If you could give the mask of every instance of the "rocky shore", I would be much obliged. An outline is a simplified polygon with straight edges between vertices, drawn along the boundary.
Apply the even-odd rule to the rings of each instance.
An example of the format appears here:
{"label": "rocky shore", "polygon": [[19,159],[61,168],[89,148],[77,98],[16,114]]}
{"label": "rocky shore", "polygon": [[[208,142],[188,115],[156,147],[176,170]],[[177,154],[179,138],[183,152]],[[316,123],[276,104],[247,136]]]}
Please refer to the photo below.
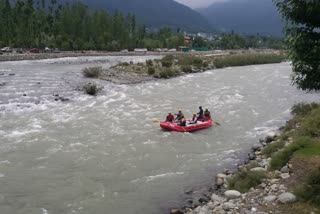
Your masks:
{"label": "rocky shore", "polygon": [[[202,198],[200,198],[196,201],[189,200],[183,208],[179,209],[171,209],[170,214],[212,214],[210,213],[218,214],[272,214],[301,213],[299,212],[285,211],[286,206],[292,207],[297,200],[297,198],[292,191],[292,184],[296,178],[299,171],[295,169],[295,165],[288,161],[280,170],[272,170],[270,166],[271,157],[267,157],[262,151],[266,147],[280,142],[278,135],[272,134],[253,146],[251,151],[248,155],[248,159],[244,164],[239,166],[234,170],[225,169],[223,172],[217,174],[214,178],[214,185],[206,192],[202,194]],[[256,173],[260,173],[264,175],[256,187],[252,187],[247,191],[239,191],[231,188],[230,183],[231,179],[242,179],[248,172]],[[315,214],[320,212],[316,207],[303,213]],[[293,138],[288,138],[285,142],[286,147],[290,146],[293,142]],[[247,180],[247,182],[252,182],[254,181]],[[186,193],[192,195],[192,192]]]}

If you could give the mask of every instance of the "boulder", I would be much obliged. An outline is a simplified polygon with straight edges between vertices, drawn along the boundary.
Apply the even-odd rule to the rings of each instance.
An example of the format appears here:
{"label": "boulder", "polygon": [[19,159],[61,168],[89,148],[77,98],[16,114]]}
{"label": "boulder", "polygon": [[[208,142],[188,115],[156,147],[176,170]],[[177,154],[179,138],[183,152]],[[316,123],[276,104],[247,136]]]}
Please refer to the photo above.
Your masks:
{"label": "boulder", "polygon": [[218,178],[217,177],[216,182],[215,184],[219,187],[223,185],[224,185],[224,179]]}
{"label": "boulder", "polygon": [[281,168],[280,172],[283,173],[289,173],[290,171],[289,167],[287,166],[285,166]]}
{"label": "boulder", "polygon": [[291,203],[295,202],[296,200],[296,196],[291,193],[287,192],[283,193],[278,196],[278,200],[282,203],[284,204]]}
{"label": "boulder", "polygon": [[263,146],[260,144],[254,144],[252,147],[253,150],[256,151],[260,151],[261,150]]}
{"label": "boulder", "polygon": [[276,200],[277,197],[273,195],[269,195],[271,196],[267,196],[263,198],[263,201],[266,203],[271,203]]}
{"label": "boulder", "polygon": [[177,209],[171,209],[170,214],[183,214],[183,212],[181,210]]}
{"label": "boulder", "polygon": [[241,193],[239,191],[233,190],[226,190],[224,194],[227,199],[234,199],[239,198],[241,197]]}
{"label": "boulder", "polygon": [[288,173],[282,173],[281,176],[282,179],[288,179],[290,176],[290,174]]}
{"label": "boulder", "polygon": [[227,202],[222,205],[224,206],[222,206],[225,211],[228,211],[235,208],[237,206],[235,204],[230,202]]}
{"label": "boulder", "polygon": [[219,175],[218,173],[216,177],[222,179],[224,179],[228,176],[225,174],[219,173]]}
{"label": "boulder", "polygon": [[266,171],[266,169],[261,167],[257,167],[250,169],[250,171],[257,172],[262,172]]}

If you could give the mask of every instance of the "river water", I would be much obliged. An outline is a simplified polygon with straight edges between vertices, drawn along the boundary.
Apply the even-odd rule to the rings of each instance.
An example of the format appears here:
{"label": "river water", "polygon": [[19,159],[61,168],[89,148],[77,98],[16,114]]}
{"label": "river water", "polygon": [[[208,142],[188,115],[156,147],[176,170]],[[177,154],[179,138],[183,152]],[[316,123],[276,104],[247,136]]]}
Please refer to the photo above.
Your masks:
{"label": "river water", "polygon": [[[226,167],[232,167],[244,156],[252,144],[256,143],[259,139],[283,124],[290,117],[289,110],[293,104],[303,101],[307,102],[319,100],[319,95],[300,92],[290,85],[291,66],[287,63],[227,68],[193,74],[167,80],[162,80],[133,85],[116,85],[108,82],[96,81],[105,87],[97,97],[88,96],[77,90],[77,86],[89,81],[82,77],[81,69],[89,65],[100,64],[107,67],[119,61],[142,61],[149,57],[100,57],[72,58],[36,61],[0,62],[0,85],[0,105],[0,209],[2,214],[15,214],[108,213],[126,214],[131,213],[164,213],[168,207],[179,205],[186,190],[196,186],[208,185],[212,182],[214,173]],[[193,133],[178,133],[162,131],[152,120],[164,118],[167,112],[182,108],[186,116],[190,116],[200,105],[210,109],[214,118],[223,125]],[[58,94],[71,100],[64,102],[54,100]]]}

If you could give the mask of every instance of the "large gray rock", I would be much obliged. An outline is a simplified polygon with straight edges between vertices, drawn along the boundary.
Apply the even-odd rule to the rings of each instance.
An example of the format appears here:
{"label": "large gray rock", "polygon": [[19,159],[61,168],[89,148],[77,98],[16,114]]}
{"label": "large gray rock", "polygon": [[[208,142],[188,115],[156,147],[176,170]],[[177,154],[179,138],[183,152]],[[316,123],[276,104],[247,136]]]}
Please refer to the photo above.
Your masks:
{"label": "large gray rock", "polygon": [[283,193],[278,196],[278,200],[282,203],[284,204],[291,203],[295,202],[296,200],[296,196],[291,193],[287,192],[285,193]]}
{"label": "large gray rock", "polygon": [[219,187],[223,185],[224,185],[224,179],[218,178],[216,180],[216,185]]}
{"label": "large gray rock", "polygon": [[237,206],[235,204],[230,202],[227,202],[223,204],[223,209],[226,211],[228,211],[235,208]]}
{"label": "large gray rock", "polygon": [[222,179],[224,179],[228,176],[225,174],[219,173],[219,175],[218,173],[216,177]]}
{"label": "large gray rock", "polygon": [[282,173],[281,176],[282,179],[288,179],[290,176],[290,174],[288,173]]}
{"label": "large gray rock", "polygon": [[266,203],[270,203],[276,200],[277,197],[273,195],[268,196],[264,197],[263,201]]}
{"label": "large gray rock", "polygon": [[233,190],[226,190],[224,194],[227,199],[234,199],[239,198],[241,197],[241,193],[239,191]]}
{"label": "large gray rock", "polygon": [[283,173],[289,173],[290,171],[289,167],[287,166],[285,166],[281,168],[280,172]]}

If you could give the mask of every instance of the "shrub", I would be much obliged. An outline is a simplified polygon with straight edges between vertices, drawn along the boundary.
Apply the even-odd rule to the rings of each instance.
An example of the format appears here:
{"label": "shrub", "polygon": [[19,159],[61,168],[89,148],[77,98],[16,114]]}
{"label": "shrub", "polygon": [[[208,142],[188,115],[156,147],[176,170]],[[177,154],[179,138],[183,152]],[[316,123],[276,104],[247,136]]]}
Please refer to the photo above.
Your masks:
{"label": "shrub", "polygon": [[189,65],[182,65],[181,68],[182,72],[187,73],[192,73],[193,71],[191,66]]}
{"label": "shrub", "polygon": [[150,75],[154,75],[155,73],[155,68],[153,67],[148,67],[148,74]]}
{"label": "shrub", "polygon": [[203,60],[199,57],[193,57],[192,64],[198,67],[201,67],[203,62]]}
{"label": "shrub", "polygon": [[163,67],[165,67],[170,68],[173,64],[173,62],[171,61],[163,61],[162,59],[161,63]]}
{"label": "shrub", "polygon": [[146,65],[150,67],[151,66],[153,66],[153,61],[151,60],[146,60]]}
{"label": "shrub", "polygon": [[144,64],[140,62],[136,64],[138,65],[136,66],[144,66]]}
{"label": "shrub", "polygon": [[119,66],[129,66],[129,63],[127,62],[122,62],[117,65]]}
{"label": "shrub", "polygon": [[90,95],[96,95],[100,90],[101,92],[102,88],[97,86],[95,83],[89,83],[85,85],[84,84],[83,89],[85,92],[86,93]]}
{"label": "shrub", "polygon": [[306,181],[303,185],[299,187],[295,190],[295,194],[297,195],[298,199],[305,202],[309,202],[319,207],[320,207],[320,169],[317,169],[317,170],[309,175]]}
{"label": "shrub", "polygon": [[320,107],[320,105],[316,103],[304,104],[306,103],[298,103],[293,106],[291,110],[291,114],[296,115],[306,115],[312,111],[312,110],[317,108]]}
{"label": "shrub", "polygon": [[276,142],[269,144],[262,150],[262,154],[267,155],[265,156],[269,157],[273,154],[281,149],[285,146],[285,142],[283,141],[276,141]]}
{"label": "shrub", "polygon": [[163,67],[167,67],[168,68],[172,66],[173,64],[174,57],[171,55],[167,55],[161,59],[161,63]]}
{"label": "shrub", "polygon": [[159,76],[161,78],[167,78],[175,76],[175,72],[171,69],[167,68],[168,69],[164,69],[160,71]]}
{"label": "shrub", "polygon": [[311,138],[307,137],[300,137],[294,142],[285,148],[281,151],[273,155],[270,164],[271,168],[275,170],[279,170],[288,163],[288,162],[295,152],[301,149],[308,147],[313,141]]}
{"label": "shrub", "polygon": [[102,67],[100,66],[96,67],[88,67],[83,69],[83,73],[85,77],[92,78],[97,78],[101,75],[102,71]]}
{"label": "shrub", "polygon": [[266,177],[265,172],[247,171],[241,170],[243,171],[240,171],[234,175],[229,179],[228,180],[229,189],[234,189],[239,191],[243,193],[243,192],[247,192],[251,188],[253,187],[254,188],[260,184],[262,179],[263,179]]}

